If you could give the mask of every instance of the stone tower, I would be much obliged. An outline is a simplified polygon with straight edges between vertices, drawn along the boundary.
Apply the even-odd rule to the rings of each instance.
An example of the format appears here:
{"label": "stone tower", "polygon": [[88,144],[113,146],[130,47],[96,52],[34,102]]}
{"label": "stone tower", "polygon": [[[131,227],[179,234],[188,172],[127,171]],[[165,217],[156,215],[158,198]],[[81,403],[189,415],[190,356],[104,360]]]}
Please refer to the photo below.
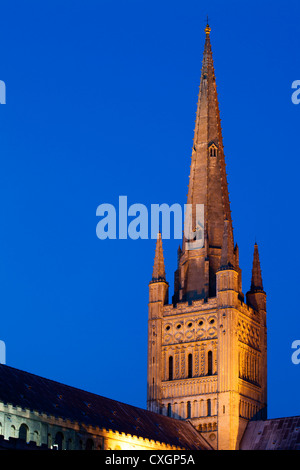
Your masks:
{"label": "stone tower", "polygon": [[181,419],[188,419],[206,438],[215,449],[238,449],[241,437],[248,421],[257,418],[266,419],[267,388],[266,294],[263,289],[258,247],[255,243],[251,286],[244,302],[238,247],[234,240],[218,101],[210,38],[211,28],[207,25],[194,135],[187,202],[192,206],[192,229],[197,230],[196,204],[204,206],[203,244],[199,247],[183,237],[182,247],[178,251],[178,264],[174,280],[174,295],[169,303],[161,234],[158,234],[152,280],[149,285],[148,358],[147,406],[149,410]]}

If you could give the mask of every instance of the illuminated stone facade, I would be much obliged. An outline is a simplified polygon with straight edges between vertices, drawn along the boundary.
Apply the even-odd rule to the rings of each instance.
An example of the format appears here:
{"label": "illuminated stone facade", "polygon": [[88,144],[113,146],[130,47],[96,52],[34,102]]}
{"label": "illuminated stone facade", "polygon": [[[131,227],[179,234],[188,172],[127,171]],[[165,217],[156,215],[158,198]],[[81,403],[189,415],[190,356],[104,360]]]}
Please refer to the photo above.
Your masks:
{"label": "illuminated stone facade", "polygon": [[0,403],[0,435],[3,435],[5,440],[12,438],[20,439],[27,443],[35,443],[37,448],[43,445],[50,449],[65,450],[171,450],[182,449],[185,447],[175,446],[149,438],[143,438],[138,435],[133,435],[123,432],[115,430],[102,428],[97,426],[89,426],[82,423],[75,423],[70,420],[45,414]]}
{"label": "illuminated stone facade", "polygon": [[[182,246],[178,251],[178,265],[174,279],[174,294],[169,305],[169,288],[166,278],[161,234],[158,235],[152,280],[149,285],[148,365],[148,409],[166,415],[190,421],[206,438],[215,449],[237,449],[248,421],[252,418],[266,418],[267,394],[267,344],[266,321],[266,295],[263,289],[258,249],[255,243],[251,287],[244,302],[238,247],[234,241],[218,102],[210,39],[210,29],[207,25],[193,147],[187,202],[194,207],[198,204],[204,205],[203,247],[190,249],[194,240],[183,239]],[[193,214],[193,230],[196,231],[198,222]]]}

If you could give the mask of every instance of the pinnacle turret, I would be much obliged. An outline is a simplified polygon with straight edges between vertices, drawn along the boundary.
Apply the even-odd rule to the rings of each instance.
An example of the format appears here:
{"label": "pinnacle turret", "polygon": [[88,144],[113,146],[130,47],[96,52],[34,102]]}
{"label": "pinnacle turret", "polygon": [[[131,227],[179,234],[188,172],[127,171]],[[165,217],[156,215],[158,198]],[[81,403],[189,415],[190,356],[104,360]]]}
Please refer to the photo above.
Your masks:
{"label": "pinnacle turret", "polygon": [[153,271],[152,277],[152,281],[166,281],[165,268],[163,251],[161,234],[159,231],[157,239],[155,255]]}
{"label": "pinnacle turret", "polygon": [[221,269],[228,268],[234,268],[236,263],[234,246],[232,232],[230,229],[230,227],[228,219],[225,219],[224,226],[223,240],[222,245],[221,260],[220,267]]}
{"label": "pinnacle turret", "polygon": [[263,286],[261,269],[259,256],[258,247],[257,243],[255,243],[254,248],[253,262],[252,273],[251,285],[250,292],[254,292],[263,291]]}
{"label": "pinnacle turret", "polygon": [[[266,312],[266,294],[263,288],[262,276],[259,256],[258,247],[257,243],[255,241],[254,249],[253,262],[251,284],[250,291],[248,291],[246,295],[247,303],[249,305],[257,311]],[[265,322],[265,316],[264,319]]]}

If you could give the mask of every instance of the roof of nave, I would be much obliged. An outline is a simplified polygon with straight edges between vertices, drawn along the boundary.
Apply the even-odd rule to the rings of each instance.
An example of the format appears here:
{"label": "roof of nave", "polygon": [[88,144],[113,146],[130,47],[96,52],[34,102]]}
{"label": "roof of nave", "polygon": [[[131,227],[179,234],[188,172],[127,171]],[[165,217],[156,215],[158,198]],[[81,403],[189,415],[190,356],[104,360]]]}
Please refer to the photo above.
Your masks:
{"label": "roof of nave", "polygon": [[191,450],[212,449],[206,441],[189,422],[171,418],[92,393],[51,380],[6,365],[0,364],[0,401],[5,403],[57,417],[103,429],[110,430],[164,443]]}

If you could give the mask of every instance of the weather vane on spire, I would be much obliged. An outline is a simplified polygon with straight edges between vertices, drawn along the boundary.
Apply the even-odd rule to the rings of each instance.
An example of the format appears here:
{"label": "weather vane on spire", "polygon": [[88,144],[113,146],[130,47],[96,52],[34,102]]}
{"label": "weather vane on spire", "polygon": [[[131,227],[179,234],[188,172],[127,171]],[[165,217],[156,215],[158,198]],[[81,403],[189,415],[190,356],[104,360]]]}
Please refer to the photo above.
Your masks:
{"label": "weather vane on spire", "polygon": [[207,14],[207,24],[205,30],[206,35],[209,35],[211,31],[211,28],[210,28],[208,23],[209,19]]}

